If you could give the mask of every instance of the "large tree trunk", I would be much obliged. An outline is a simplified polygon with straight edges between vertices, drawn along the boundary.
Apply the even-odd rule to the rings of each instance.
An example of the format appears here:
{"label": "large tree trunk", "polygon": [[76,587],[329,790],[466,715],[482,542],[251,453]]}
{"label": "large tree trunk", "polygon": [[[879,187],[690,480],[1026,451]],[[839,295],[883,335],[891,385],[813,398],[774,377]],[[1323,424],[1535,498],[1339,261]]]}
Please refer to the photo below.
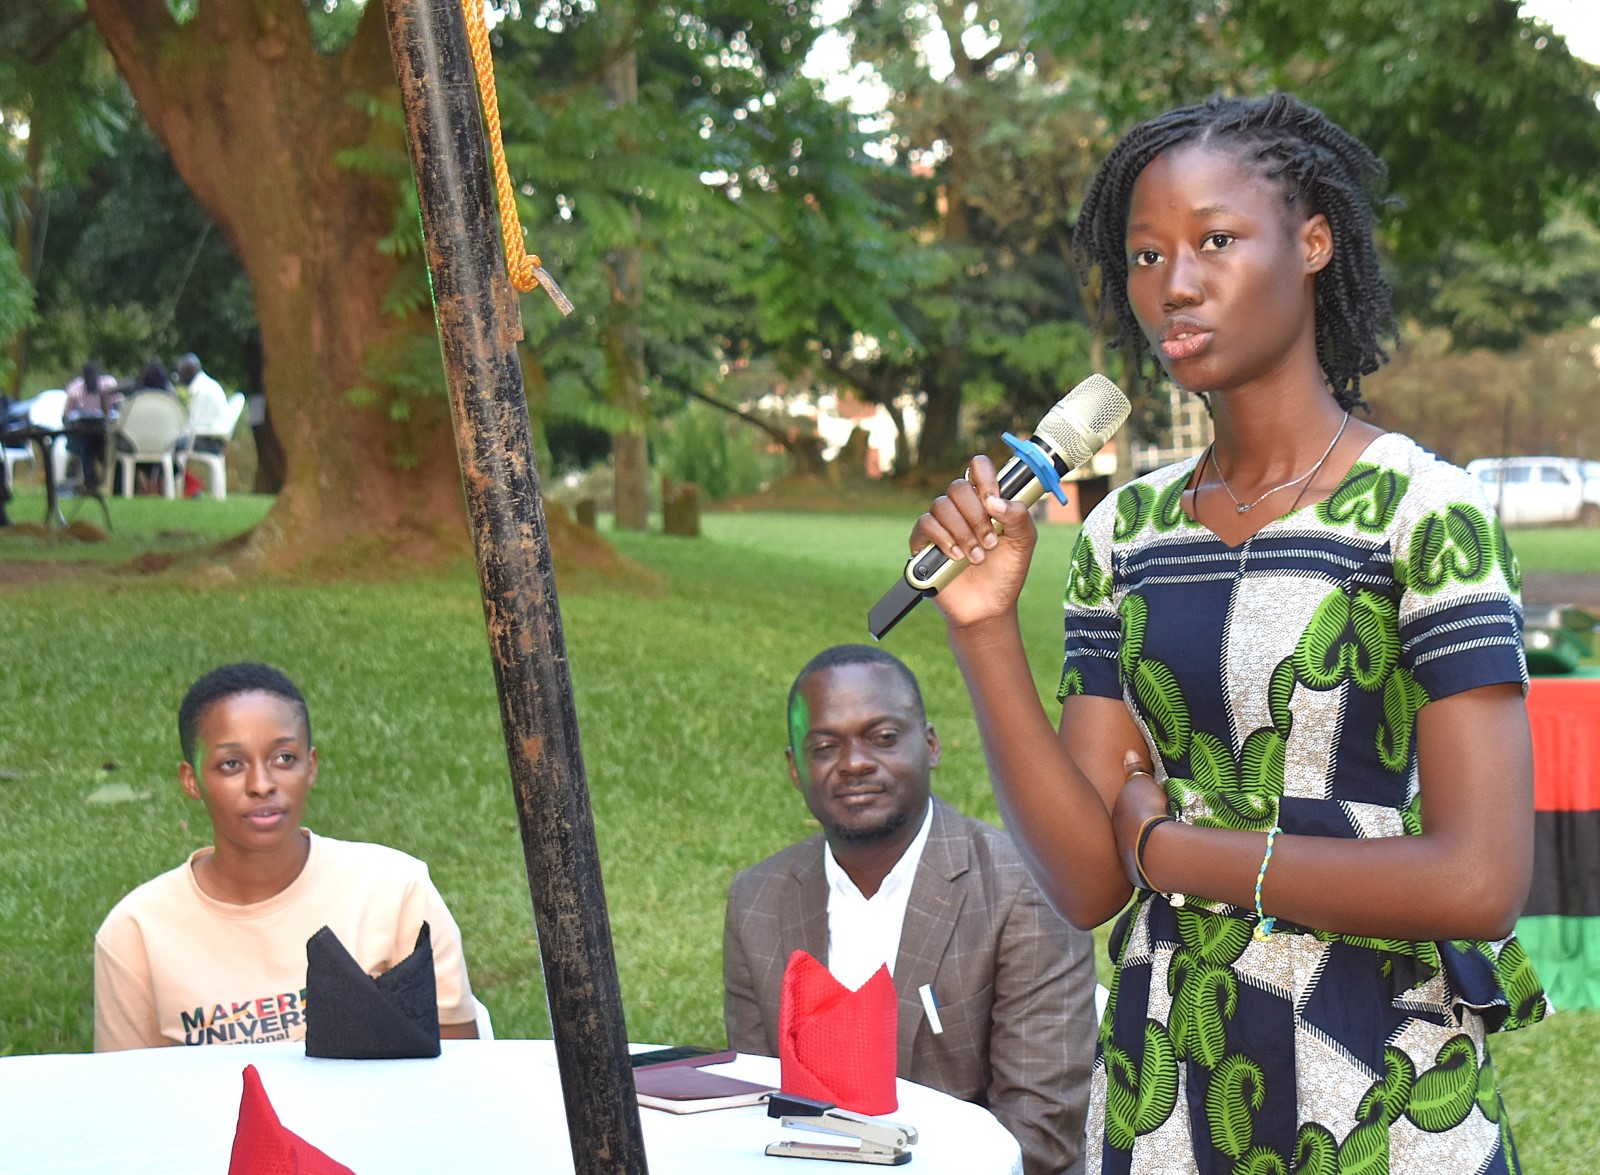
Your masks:
{"label": "large tree trunk", "polygon": [[[633,423],[613,435],[614,523],[620,529],[644,530],[648,527],[649,487],[648,443],[645,433],[644,359],[639,317],[643,296],[643,263],[637,245],[613,250],[607,259],[610,296],[609,321],[603,330],[609,399],[627,410]],[[638,98],[637,55],[629,51],[607,67],[603,76],[607,99],[612,106],[635,105]],[[632,212],[636,236],[641,218],[636,206]],[[626,141],[620,144],[624,152],[633,145]]]}
{"label": "large tree trunk", "polygon": [[367,383],[362,366],[374,349],[407,332],[434,329],[430,317],[396,319],[379,306],[397,265],[375,247],[391,227],[397,194],[392,183],[363,176],[337,164],[338,152],[373,140],[373,122],[351,99],[358,94],[386,98],[396,91],[381,3],[369,3],[350,45],[326,57],[316,51],[300,0],[203,0],[193,21],[178,25],[162,0],[85,0],[142,112],[201,204],[231,242],[251,281],[261,333],[264,381],[273,423],[287,455],[286,477],[277,502],[240,555],[247,562],[278,568],[318,564],[338,550],[430,561],[468,548],[459,471],[450,438],[447,399],[412,401],[408,420],[392,420],[385,404],[356,407],[345,393]]}
{"label": "large tree trunk", "polygon": [[916,468],[919,473],[941,474],[948,470],[958,469],[970,454],[964,451],[961,442],[960,420],[962,403],[960,381],[953,376],[959,369],[959,363],[952,363],[946,376],[927,384],[922,429],[919,440]]}

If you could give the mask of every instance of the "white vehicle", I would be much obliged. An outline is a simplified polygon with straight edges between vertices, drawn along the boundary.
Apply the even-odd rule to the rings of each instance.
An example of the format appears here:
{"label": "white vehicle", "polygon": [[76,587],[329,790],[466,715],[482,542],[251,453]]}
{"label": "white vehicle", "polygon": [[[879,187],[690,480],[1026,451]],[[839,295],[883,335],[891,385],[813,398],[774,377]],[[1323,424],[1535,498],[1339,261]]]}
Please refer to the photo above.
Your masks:
{"label": "white vehicle", "polygon": [[1506,527],[1524,527],[1571,523],[1600,524],[1600,464],[1571,458],[1545,456],[1537,457],[1485,458],[1469,462],[1465,470],[1478,478],[1492,506]]}

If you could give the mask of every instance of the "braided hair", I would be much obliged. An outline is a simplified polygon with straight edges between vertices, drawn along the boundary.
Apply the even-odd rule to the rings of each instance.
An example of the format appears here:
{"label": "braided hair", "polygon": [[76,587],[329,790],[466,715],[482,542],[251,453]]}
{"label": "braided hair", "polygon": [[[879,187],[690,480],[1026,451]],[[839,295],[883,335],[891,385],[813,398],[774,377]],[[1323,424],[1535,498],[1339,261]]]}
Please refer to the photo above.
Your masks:
{"label": "braided hair", "polygon": [[1118,345],[1130,347],[1140,369],[1151,355],[1128,298],[1127,217],[1135,180],[1156,156],[1182,144],[1217,144],[1235,151],[1242,165],[1281,189],[1287,206],[1308,216],[1320,213],[1327,219],[1333,238],[1333,258],[1315,280],[1315,325],[1318,360],[1339,405],[1346,410],[1365,405],[1360,394],[1361,377],[1375,372],[1388,357],[1379,340],[1395,333],[1390,287],[1380,272],[1374,235],[1377,208],[1384,202],[1375,192],[1387,169],[1369,148],[1318,111],[1288,94],[1276,93],[1262,100],[1215,97],[1204,103],[1175,109],[1134,127],[1107,155],[1088,191],[1074,231],[1073,250],[1082,281],[1096,265],[1102,271],[1102,295],[1115,318]]}

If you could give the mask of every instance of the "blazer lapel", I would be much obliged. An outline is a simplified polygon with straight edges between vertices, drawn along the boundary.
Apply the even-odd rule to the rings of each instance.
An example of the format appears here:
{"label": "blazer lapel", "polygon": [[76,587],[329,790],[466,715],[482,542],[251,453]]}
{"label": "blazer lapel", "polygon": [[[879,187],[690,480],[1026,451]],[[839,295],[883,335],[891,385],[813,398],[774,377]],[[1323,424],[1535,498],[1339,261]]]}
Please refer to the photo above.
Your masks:
{"label": "blazer lapel", "polygon": [[945,954],[966,894],[960,880],[970,869],[969,845],[954,824],[951,808],[935,798],[932,827],[916,871],[903,925],[894,976],[899,1002],[897,1041],[898,1072],[909,1075],[914,1041],[927,1020],[920,996],[920,987],[934,982],[938,966]]}
{"label": "blazer lapel", "polygon": [[792,874],[794,885],[787,887],[781,912],[779,972],[780,977],[793,950],[804,949],[825,966],[828,962],[828,889],[823,863],[824,843],[819,835],[816,841],[816,851],[807,855]]}

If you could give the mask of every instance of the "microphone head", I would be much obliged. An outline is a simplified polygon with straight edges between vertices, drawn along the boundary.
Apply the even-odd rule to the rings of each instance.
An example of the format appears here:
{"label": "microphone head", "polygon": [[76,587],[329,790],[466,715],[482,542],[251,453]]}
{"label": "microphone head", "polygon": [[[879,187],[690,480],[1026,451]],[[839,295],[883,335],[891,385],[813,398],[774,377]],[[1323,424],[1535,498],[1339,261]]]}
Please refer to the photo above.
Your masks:
{"label": "microphone head", "polygon": [[1065,460],[1069,469],[1075,469],[1088,462],[1126,420],[1131,411],[1130,402],[1116,384],[1101,374],[1093,374],[1079,383],[1044,416],[1036,430],[1036,437],[1046,440]]}

